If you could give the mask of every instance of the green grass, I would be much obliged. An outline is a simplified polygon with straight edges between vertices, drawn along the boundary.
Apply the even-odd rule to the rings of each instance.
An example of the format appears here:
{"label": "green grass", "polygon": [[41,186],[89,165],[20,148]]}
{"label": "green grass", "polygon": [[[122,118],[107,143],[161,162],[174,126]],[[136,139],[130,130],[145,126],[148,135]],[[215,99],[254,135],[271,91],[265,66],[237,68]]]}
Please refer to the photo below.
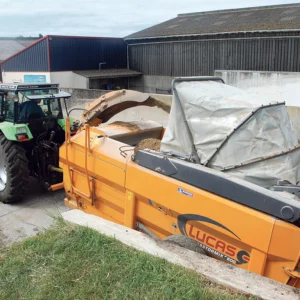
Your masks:
{"label": "green grass", "polygon": [[247,299],[248,297],[238,294],[212,283],[206,279],[201,277],[196,273],[170,263],[165,260],[156,258],[128,247],[111,238],[106,237],[89,228],[71,225],[58,220],[57,224],[47,231],[8,248],[2,248],[0,252],[0,299],[80,299],[186,299]]}

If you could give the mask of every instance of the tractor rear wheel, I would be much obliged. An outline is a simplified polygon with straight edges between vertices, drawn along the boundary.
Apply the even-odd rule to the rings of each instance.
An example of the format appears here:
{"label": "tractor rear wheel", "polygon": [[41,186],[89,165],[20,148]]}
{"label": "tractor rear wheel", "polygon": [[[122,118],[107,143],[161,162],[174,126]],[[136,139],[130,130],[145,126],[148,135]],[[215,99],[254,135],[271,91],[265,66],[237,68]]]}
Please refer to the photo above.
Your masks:
{"label": "tractor rear wheel", "polygon": [[20,200],[24,194],[26,188],[28,183],[29,177],[28,161],[26,155],[25,149],[21,146],[6,139],[4,135],[0,132],[0,201],[4,203],[9,203]]}

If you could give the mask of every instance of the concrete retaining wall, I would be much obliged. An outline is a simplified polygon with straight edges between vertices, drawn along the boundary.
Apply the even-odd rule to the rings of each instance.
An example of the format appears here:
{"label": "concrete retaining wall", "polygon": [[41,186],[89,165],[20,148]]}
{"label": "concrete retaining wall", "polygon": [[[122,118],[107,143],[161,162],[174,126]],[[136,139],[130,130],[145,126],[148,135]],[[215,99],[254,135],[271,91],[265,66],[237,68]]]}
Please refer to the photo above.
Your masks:
{"label": "concrete retaining wall", "polygon": [[172,81],[175,77],[163,76],[155,76],[143,75],[143,76],[132,78],[129,81],[129,89],[137,90],[138,91],[148,93],[163,93],[165,94],[171,91],[171,87]]}
{"label": "concrete retaining wall", "polygon": [[[68,110],[70,110],[74,108],[84,108],[86,104],[87,104],[98,98],[108,92],[109,91],[101,90],[86,89],[70,88],[62,88],[60,89],[73,95],[67,104]],[[78,110],[76,112],[76,110],[71,113],[70,117],[80,118],[82,111]],[[65,109],[64,112],[65,114]]]}
{"label": "concrete retaining wall", "polygon": [[[254,93],[262,93],[270,97],[270,101],[285,101],[288,106],[300,106],[300,73],[294,72],[270,72],[248,71],[237,71],[217,70],[214,75],[221,77],[225,80],[225,83]],[[175,77],[165,76],[156,76],[144,75],[137,78],[133,78],[129,80],[129,89],[150,93],[167,93],[171,88],[172,81]]]}
{"label": "concrete retaining wall", "polygon": [[[111,119],[107,122],[110,123],[116,121],[129,121],[152,120],[158,122],[163,126],[167,126],[169,114],[157,107],[134,107],[121,112],[116,115]],[[83,108],[89,103],[103,95],[109,91],[103,90],[80,89],[66,88],[62,88],[61,90],[71,93],[72,97],[67,105],[68,105],[68,110],[75,108]],[[166,104],[171,105],[171,96],[165,95],[156,95],[155,98]],[[74,110],[70,116],[79,119],[81,118],[82,110]]]}
{"label": "concrete retaining wall", "polygon": [[217,70],[214,75],[224,78],[225,83],[250,92],[252,93],[263,94],[270,98],[270,101],[276,101],[280,102],[285,101],[288,106],[300,106],[300,73],[296,72],[269,72],[247,71],[237,71]]}
{"label": "concrete retaining wall", "polygon": [[80,89],[84,89],[88,88],[88,82],[89,82],[88,78],[82,76],[75,73],[71,71],[65,71],[61,72],[51,72],[51,82],[54,83],[59,83],[60,87],[69,88],[73,88],[75,87]]}
{"label": "concrete retaining wall", "polygon": [[247,71],[235,71],[219,70],[215,71],[215,75],[220,77],[228,84],[255,94],[262,94],[270,100],[270,102],[285,102],[288,107],[288,111],[293,125],[297,132],[300,141],[300,73],[296,72],[269,72]]}
{"label": "concrete retaining wall", "polygon": [[87,100],[94,99],[98,98],[108,92],[107,90],[91,89],[72,88],[70,88],[62,87],[61,90],[68,92],[72,94],[72,98],[78,100]]}

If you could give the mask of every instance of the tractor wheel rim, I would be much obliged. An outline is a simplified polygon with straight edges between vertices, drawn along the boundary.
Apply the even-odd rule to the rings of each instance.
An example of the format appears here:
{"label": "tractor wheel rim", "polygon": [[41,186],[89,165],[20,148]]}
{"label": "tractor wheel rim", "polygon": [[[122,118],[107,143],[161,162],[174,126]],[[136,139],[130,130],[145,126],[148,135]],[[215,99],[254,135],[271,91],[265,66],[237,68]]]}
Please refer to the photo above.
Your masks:
{"label": "tractor wheel rim", "polygon": [[7,174],[5,158],[3,149],[4,148],[0,147],[0,191],[3,191],[5,189],[7,181]]}

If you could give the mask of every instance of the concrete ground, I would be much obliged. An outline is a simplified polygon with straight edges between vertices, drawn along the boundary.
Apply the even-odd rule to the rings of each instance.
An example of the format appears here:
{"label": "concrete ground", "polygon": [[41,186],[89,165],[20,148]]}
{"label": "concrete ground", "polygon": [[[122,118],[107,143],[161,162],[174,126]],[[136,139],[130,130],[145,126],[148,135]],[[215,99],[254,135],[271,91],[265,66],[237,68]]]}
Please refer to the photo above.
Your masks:
{"label": "concrete ground", "polygon": [[12,243],[23,239],[27,237],[36,235],[37,233],[46,229],[53,223],[53,218],[68,210],[63,201],[64,197],[64,190],[60,190],[55,192],[42,193],[37,182],[33,178],[30,183],[30,192],[20,202],[12,204],[6,204],[0,203],[0,247],[8,245]]}

